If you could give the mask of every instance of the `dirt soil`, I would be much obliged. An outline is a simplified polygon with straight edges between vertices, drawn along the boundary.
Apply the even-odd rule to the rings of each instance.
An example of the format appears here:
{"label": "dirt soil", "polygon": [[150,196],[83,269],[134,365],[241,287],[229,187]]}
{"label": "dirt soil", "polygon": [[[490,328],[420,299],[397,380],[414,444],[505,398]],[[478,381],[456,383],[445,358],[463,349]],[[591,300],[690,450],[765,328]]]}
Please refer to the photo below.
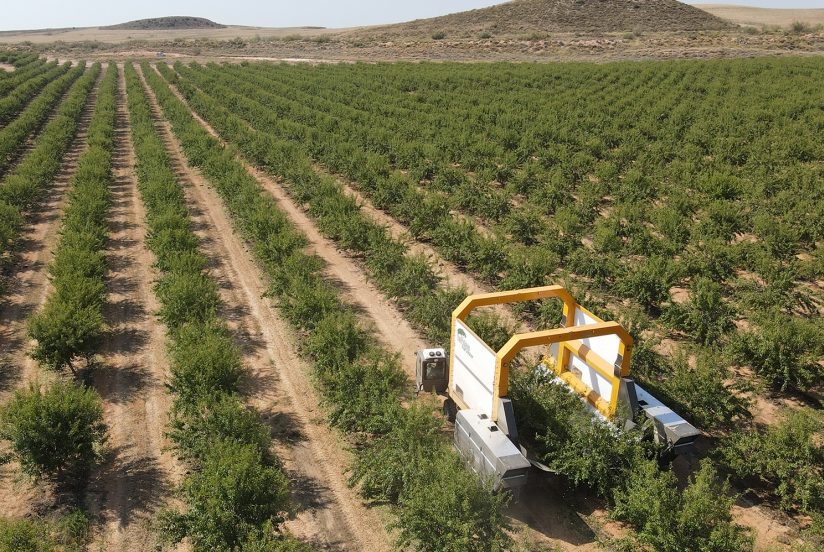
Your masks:
{"label": "dirt soil", "polygon": [[766,26],[778,26],[788,28],[795,22],[801,22],[812,26],[824,23],[824,9],[786,9],[766,8],[729,4],[694,4],[694,6],[721,18],[728,20],[739,25]]}
{"label": "dirt soil", "polygon": [[0,63],[0,70],[2,70],[8,72],[12,72],[16,70],[16,67],[13,65],[5,63]]}
{"label": "dirt soil", "polygon": [[223,314],[234,334],[250,372],[246,385],[250,403],[263,413],[277,439],[276,450],[290,476],[296,513],[285,525],[292,533],[324,550],[390,550],[391,544],[381,512],[364,506],[353,489],[348,487],[344,470],[352,462],[344,441],[326,425],[309,377],[310,368],[296,351],[296,336],[264,297],[267,285],[251,254],[236,234],[219,198],[198,172],[188,165],[168,122],[161,117],[158,105],[150,91],[157,124],[175,164],[179,179],[185,186],[189,206],[202,247],[212,262],[211,272],[218,281],[225,308]]}
{"label": "dirt soil", "polygon": [[155,538],[149,525],[157,509],[170,503],[171,488],[182,479],[183,468],[176,460],[164,435],[171,400],[163,384],[168,380],[164,329],[154,316],[160,306],[152,290],[152,282],[158,277],[153,269],[154,258],[146,246],[146,214],[139,195],[125,90],[125,79],[121,67],[119,77],[112,199],[109,225],[110,231],[106,254],[108,268],[106,305],[103,312],[109,332],[100,354],[101,361],[92,378],[92,384],[103,397],[105,421],[109,428],[109,454],[106,462],[92,477],[87,499],[90,515],[100,524],[96,528],[91,549],[142,551],[154,550]]}
{"label": "dirt soil", "polygon": [[[22,389],[30,384],[51,381],[56,375],[39,367],[28,355],[34,343],[26,336],[26,324],[29,317],[43,306],[52,290],[48,277],[48,267],[59,237],[60,223],[70,180],[75,171],[78,157],[87,149],[86,137],[97,96],[100,80],[90,93],[78,126],[78,131],[69,149],[63,158],[63,165],[48,189],[41,205],[30,215],[19,246],[19,256],[7,278],[8,288],[0,300],[0,342],[2,346],[0,353],[0,403],[6,403],[15,389]],[[43,483],[36,485],[20,474],[15,463],[0,465],[0,516],[17,519],[49,510],[60,497],[55,496],[53,486]]]}

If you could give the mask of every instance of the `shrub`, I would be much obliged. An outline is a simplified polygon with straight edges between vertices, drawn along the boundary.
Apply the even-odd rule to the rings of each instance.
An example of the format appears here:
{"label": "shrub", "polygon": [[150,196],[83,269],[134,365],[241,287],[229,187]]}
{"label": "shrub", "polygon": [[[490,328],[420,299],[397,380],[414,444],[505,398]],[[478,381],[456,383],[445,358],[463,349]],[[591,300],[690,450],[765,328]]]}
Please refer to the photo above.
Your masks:
{"label": "shrub", "polygon": [[171,272],[164,275],[155,285],[155,292],[162,306],[159,311],[159,315],[164,324],[174,331],[187,322],[202,323],[207,321],[214,317],[219,302],[216,283],[204,273],[178,272]]}
{"label": "shrub", "polygon": [[85,549],[89,533],[89,522],[85,514],[79,510],[74,510],[55,519],[49,518],[37,518],[33,520],[14,520],[0,519],[0,552],[80,552]]}
{"label": "shrub", "polygon": [[419,403],[415,403],[405,410],[397,404],[392,415],[393,421],[387,434],[366,443],[356,456],[350,483],[360,485],[360,494],[369,499],[396,504],[415,479],[427,471],[432,457],[436,450],[443,446],[440,436],[442,421],[433,415],[432,407]]}
{"label": "shrub", "polygon": [[690,284],[690,300],[684,304],[674,304],[668,308],[665,314],[666,321],[675,327],[682,330],[692,337],[699,343],[706,346],[717,344],[719,339],[734,327],[732,320],[734,310],[722,299],[722,286],[708,279],[699,277]]}
{"label": "shrub", "polygon": [[77,304],[60,301],[49,301],[42,311],[30,317],[28,324],[28,335],[38,342],[31,353],[32,358],[55,370],[62,370],[68,366],[74,373],[73,361],[79,357],[90,358],[97,349],[102,334],[103,318],[99,308],[93,305],[79,308]]}
{"label": "shrub", "polygon": [[727,467],[741,480],[754,478],[772,489],[779,499],[779,505],[786,510],[800,509],[806,511],[823,510],[824,502],[824,427],[820,414],[806,409],[787,414],[780,422],[762,431],[743,429],[732,434],[722,445],[719,452]]}
{"label": "shrub", "polygon": [[567,477],[576,484],[588,486],[601,496],[609,497],[612,491],[625,475],[625,471],[638,459],[647,455],[648,451],[639,439],[644,434],[640,432],[625,432],[616,430],[594,418],[577,395],[572,393],[564,386],[554,383],[550,376],[530,368],[511,375],[510,396],[513,401],[520,435],[528,446],[533,446],[540,460],[552,469]]}
{"label": "shrub", "polygon": [[106,427],[103,421],[102,401],[94,390],[82,388],[72,383],[57,382],[43,390],[34,386],[24,391],[17,391],[12,399],[0,412],[0,437],[10,442],[13,458],[19,462],[24,473],[35,477],[54,476],[60,479],[67,472],[82,474],[98,460],[106,437]]}
{"label": "shrub", "polygon": [[216,322],[206,324],[187,324],[181,327],[170,349],[171,367],[170,389],[179,396],[178,403],[184,405],[194,405],[202,400],[222,393],[231,394],[237,392],[238,384],[243,372],[243,368],[239,353],[227,330]]}
{"label": "shrub", "polygon": [[757,318],[755,328],[741,333],[733,340],[731,352],[734,358],[742,364],[752,366],[753,370],[771,387],[782,390],[791,389],[805,390],[821,381],[823,370],[819,362],[824,350],[824,337],[821,326],[814,321],[806,320],[776,312],[772,312]]}
{"label": "shrub", "polygon": [[398,544],[401,548],[413,546],[420,552],[460,552],[468,550],[483,552],[498,552],[506,549],[510,543],[503,512],[509,496],[505,493],[492,493],[488,484],[478,480],[476,475],[464,468],[460,459],[450,452],[440,450],[433,455],[416,478],[411,481],[410,487],[401,500],[402,507],[396,525],[399,529]]}
{"label": "shrub", "polygon": [[378,350],[373,350],[347,365],[340,366],[338,370],[322,375],[321,380],[325,393],[325,401],[329,408],[329,418],[333,425],[347,432],[387,433],[394,421],[394,413],[403,388],[409,385],[406,376],[401,368],[398,355]]}
{"label": "shrub", "polygon": [[674,354],[672,362],[672,371],[661,385],[668,398],[668,403],[703,429],[708,430],[729,428],[748,416],[748,401],[734,393],[725,383],[730,377],[729,370],[717,353],[713,351],[698,351],[694,368],[690,367],[687,355],[682,352]]}
{"label": "shrub", "polygon": [[639,263],[634,263],[619,280],[618,287],[620,292],[636,300],[649,311],[656,311],[664,301],[669,300],[669,290],[676,278],[676,268],[670,260],[663,257],[651,257]]}
{"label": "shrub", "polygon": [[267,455],[271,440],[270,429],[262,423],[258,412],[245,406],[237,396],[222,395],[216,398],[210,397],[195,405],[187,405],[185,410],[180,407],[182,402],[176,401],[171,420],[169,436],[184,459],[199,460],[207,456],[213,444],[219,441],[231,441],[257,448],[263,457]]}
{"label": "shrub", "polygon": [[433,40],[442,40],[446,38],[446,33],[442,31],[436,31],[438,32],[434,32],[431,36]]}
{"label": "shrub", "polygon": [[638,529],[636,540],[658,552],[679,552],[685,550],[704,550],[716,552],[735,552],[751,550],[752,540],[745,529],[732,523],[730,509],[734,501],[726,483],[718,483],[716,473],[710,462],[703,462],[700,469],[683,492],[678,491],[676,477],[670,472],[660,472],[656,461],[641,461],[630,473],[625,485],[616,491],[613,517],[631,524]]}
{"label": "shrub", "polygon": [[186,513],[166,511],[160,518],[161,533],[165,539],[175,543],[188,536],[195,550],[213,550],[226,551],[233,550],[268,522],[275,526],[281,522],[288,507],[289,496],[287,478],[277,466],[268,466],[257,447],[233,442],[219,441],[213,443],[202,463],[202,470],[192,474],[184,482],[181,490],[188,506]]}

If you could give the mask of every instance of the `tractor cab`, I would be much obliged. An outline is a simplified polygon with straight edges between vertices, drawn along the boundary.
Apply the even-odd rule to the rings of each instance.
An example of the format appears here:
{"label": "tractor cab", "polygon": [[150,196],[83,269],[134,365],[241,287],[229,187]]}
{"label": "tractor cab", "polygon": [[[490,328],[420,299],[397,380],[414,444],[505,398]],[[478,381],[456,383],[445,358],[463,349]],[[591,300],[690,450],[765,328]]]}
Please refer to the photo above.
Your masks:
{"label": "tractor cab", "polygon": [[433,349],[424,349],[416,352],[416,391],[443,393],[447,391],[449,376],[449,369],[448,358],[443,348],[435,348]]}

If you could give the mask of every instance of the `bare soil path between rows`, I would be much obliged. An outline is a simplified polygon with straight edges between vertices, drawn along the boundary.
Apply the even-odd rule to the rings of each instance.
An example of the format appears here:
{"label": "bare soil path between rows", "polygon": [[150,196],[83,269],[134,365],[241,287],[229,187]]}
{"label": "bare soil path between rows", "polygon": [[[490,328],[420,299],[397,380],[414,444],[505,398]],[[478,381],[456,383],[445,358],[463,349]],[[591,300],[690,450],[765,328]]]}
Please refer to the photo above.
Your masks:
{"label": "bare soil path between rows", "polygon": [[103,466],[93,474],[87,496],[87,506],[96,526],[89,550],[111,550],[154,551],[155,538],[149,525],[157,509],[170,503],[171,488],[182,479],[183,468],[176,460],[164,435],[170,406],[170,398],[164,386],[167,376],[164,329],[154,316],[160,306],[152,290],[154,257],[145,244],[147,232],[145,210],[139,196],[123,69],[119,68],[116,127],[108,243],[105,251],[108,270],[104,316],[108,329],[105,343],[100,352],[101,362],[92,377],[92,384],[104,400],[104,418],[109,430],[109,453]]}
{"label": "bare soil path between rows", "polygon": [[[308,237],[312,250],[327,260],[329,277],[347,287],[347,299],[361,309],[361,314],[373,322],[379,338],[392,350],[401,350],[403,363],[409,377],[414,379],[414,351],[426,344],[420,336],[403,317],[402,313],[370,282],[365,272],[356,262],[339,251],[333,242],[322,236],[304,210],[293,202],[283,186],[243,159],[238,159],[273,197],[292,222]],[[568,504],[551,482],[538,478],[522,494],[519,501],[510,507],[509,514],[520,538],[531,543],[559,547],[565,550],[586,551],[597,549],[597,536]],[[455,277],[450,283],[481,291],[486,289],[470,277],[440,258],[434,250],[423,244],[417,244],[420,252],[441,260],[442,274],[445,278]],[[380,213],[379,222],[389,225],[391,232],[400,236],[406,233],[401,225],[373,207],[367,213]],[[216,131],[193,111],[193,116],[212,136],[224,142]],[[174,86],[169,86],[179,99],[188,105],[185,99]],[[594,513],[594,508],[587,513]]]}
{"label": "bare soil path between rows", "polygon": [[[9,286],[0,300],[0,403],[5,403],[14,391],[37,381],[45,381],[55,376],[40,370],[36,362],[27,355],[33,343],[26,335],[27,319],[44,305],[52,289],[48,277],[48,267],[59,237],[60,223],[70,180],[74,174],[79,156],[87,149],[87,132],[92,117],[101,79],[98,79],[88,96],[78,124],[76,135],[69,149],[63,157],[63,165],[46,192],[42,202],[29,216],[18,249],[18,259],[5,279]],[[0,516],[17,519],[48,510],[55,502],[54,489],[45,483],[33,484],[30,480],[19,475],[16,463],[0,465]]]}
{"label": "bare soil path between rows", "polygon": [[246,385],[250,403],[260,411],[272,428],[276,441],[276,451],[291,479],[296,515],[286,523],[287,529],[300,538],[326,550],[378,551],[391,549],[391,541],[384,528],[385,523],[379,511],[366,508],[353,489],[348,487],[344,470],[352,462],[342,438],[327,426],[309,378],[310,368],[296,350],[297,337],[264,297],[268,287],[252,256],[236,233],[220,199],[198,172],[189,166],[168,122],[163,118],[155,97],[144,81],[156,121],[184,188],[201,246],[212,262],[211,272],[218,281],[225,308],[222,314],[230,325],[250,373]]}

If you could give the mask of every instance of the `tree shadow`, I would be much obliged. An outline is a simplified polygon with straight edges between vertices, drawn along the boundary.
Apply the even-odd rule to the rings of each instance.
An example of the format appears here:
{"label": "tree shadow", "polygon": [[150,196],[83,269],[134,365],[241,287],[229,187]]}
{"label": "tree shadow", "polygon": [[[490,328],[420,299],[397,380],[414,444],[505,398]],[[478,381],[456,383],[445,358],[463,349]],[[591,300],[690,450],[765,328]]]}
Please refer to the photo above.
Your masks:
{"label": "tree shadow", "polygon": [[125,458],[132,447],[126,446],[110,450],[102,467],[93,483],[94,490],[101,494],[102,513],[115,517],[123,527],[127,526],[140,514],[151,514],[164,504],[172,489],[166,481],[166,475],[154,458],[147,457]]}
{"label": "tree shadow", "polygon": [[529,482],[519,490],[505,512],[509,517],[528,526],[547,537],[577,546],[595,543],[599,538],[581,516],[593,514],[597,506],[593,503],[583,502],[568,489],[559,488],[553,477],[533,469],[530,473]]}

